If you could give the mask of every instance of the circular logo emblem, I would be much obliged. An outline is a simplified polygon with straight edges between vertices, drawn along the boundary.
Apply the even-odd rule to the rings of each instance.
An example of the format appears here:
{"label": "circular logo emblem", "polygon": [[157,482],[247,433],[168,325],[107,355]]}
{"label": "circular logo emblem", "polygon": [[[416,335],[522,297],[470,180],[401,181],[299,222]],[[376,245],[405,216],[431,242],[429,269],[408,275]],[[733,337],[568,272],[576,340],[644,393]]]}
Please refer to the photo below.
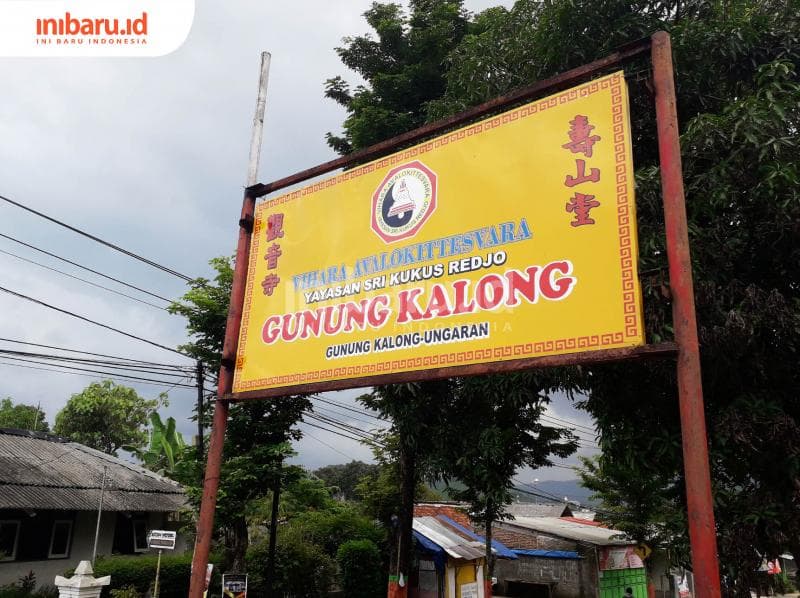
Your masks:
{"label": "circular logo emblem", "polygon": [[389,243],[414,236],[435,209],[436,201],[436,174],[418,160],[392,169],[383,180],[373,195],[372,208],[372,228],[385,242]]}

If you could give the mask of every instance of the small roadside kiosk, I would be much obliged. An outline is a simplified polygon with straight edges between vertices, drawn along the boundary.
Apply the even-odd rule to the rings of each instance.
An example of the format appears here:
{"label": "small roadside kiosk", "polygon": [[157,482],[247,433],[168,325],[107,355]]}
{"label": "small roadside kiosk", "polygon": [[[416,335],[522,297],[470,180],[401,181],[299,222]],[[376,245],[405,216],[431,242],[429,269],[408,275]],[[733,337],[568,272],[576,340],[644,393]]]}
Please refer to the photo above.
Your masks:
{"label": "small roadside kiosk", "polygon": [[[515,371],[524,369],[652,358],[676,358],[693,568],[698,598],[718,598],[720,591],[688,234],[682,177],[670,38],[660,31],[609,56],[363,150],[273,182],[247,187],[243,199],[235,268],[192,570],[189,598],[201,598],[209,552],[229,403],[376,385]],[[646,345],[637,266],[636,211],[627,83],[621,65],[649,54],[654,93],[675,341]],[[411,529],[410,514],[402,514],[399,573],[408,578]],[[344,172],[282,194],[275,192],[342,168]],[[390,579],[389,596],[406,596],[407,589]]]}

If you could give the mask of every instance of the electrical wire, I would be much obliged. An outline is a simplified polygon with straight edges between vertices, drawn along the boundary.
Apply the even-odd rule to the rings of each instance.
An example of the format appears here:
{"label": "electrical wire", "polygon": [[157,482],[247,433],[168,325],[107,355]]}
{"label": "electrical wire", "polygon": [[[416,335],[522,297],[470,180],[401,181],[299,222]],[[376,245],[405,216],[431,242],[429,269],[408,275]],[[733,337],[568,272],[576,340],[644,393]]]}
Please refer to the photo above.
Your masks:
{"label": "electrical wire", "polygon": [[166,364],[141,360],[119,356],[112,355],[81,350],[51,345],[0,337],[0,341],[16,344],[20,344],[45,348],[53,349],[61,351],[108,358],[117,360],[137,363],[151,365],[161,365],[177,368],[184,368],[194,370],[192,366],[182,366],[178,364]]}
{"label": "electrical wire", "polygon": [[[314,407],[314,411],[320,413],[347,418],[347,421],[351,420],[356,421],[372,426],[375,423],[365,419],[361,419],[342,411],[336,411],[331,408],[323,408],[318,405]],[[315,398],[311,396],[312,400]],[[386,423],[384,419],[384,423]]]}
{"label": "electrical wire", "polygon": [[580,428],[584,429],[587,433],[595,433],[596,431],[594,428],[569,420],[557,417],[549,414],[545,414],[541,417],[559,422],[570,425],[576,428]]}
{"label": "electrical wire", "polygon": [[0,233],[0,238],[4,238],[34,250],[48,256],[77,267],[122,285],[162,300],[171,303],[171,300],[163,296],[144,289],[93,269],[71,260],[45,250],[15,238],[6,234]]}
{"label": "electrical wire", "polygon": [[0,287],[0,291],[51,309],[70,316],[126,336],[171,352],[191,358],[189,355],[180,351],[153,341],[96,321],[67,310],[57,307],[42,301],[4,287]]}
{"label": "electrical wire", "polygon": [[377,438],[373,435],[362,430],[348,425],[331,418],[310,412],[306,412],[306,416],[320,423],[337,428],[342,431],[357,437],[359,439],[368,442],[378,442]]}
{"label": "electrical wire", "polygon": [[[92,376],[78,372],[41,367],[24,365],[17,363],[9,363],[2,360],[9,359],[1,356],[0,357],[0,366],[5,365],[5,366],[22,368],[41,371],[72,375],[82,376],[89,379],[101,381],[108,379],[108,377],[102,378],[103,377]],[[159,383],[147,382],[141,381],[137,383],[163,388],[166,382]],[[114,379],[116,376],[112,376]]]}
{"label": "electrical wire", "polygon": [[97,365],[112,368],[170,376],[186,377],[188,373],[194,373],[194,368],[140,364],[123,361],[116,361],[67,356],[44,353],[39,353],[24,351],[19,351],[0,348],[0,353],[25,357],[31,357],[56,361],[63,361],[85,365]]}
{"label": "electrical wire", "polygon": [[346,435],[341,432],[334,430],[306,421],[305,424],[324,431],[335,434],[340,436],[357,442],[362,443],[362,439],[357,438]]}
{"label": "electrical wire", "polygon": [[347,405],[336,401],[329,398],[325,398],[315,394],[312,398],[324,403],[338,407],[357,414],[366,416],[376,420],[384,422],[386,421],[384,418],[373,415],[363,410],[360,410]]}
{"label": "electrical wire", "polygon": [[104,290],[127,298],[160,310],[167,311],[167,308],[157,305],[136,297],[96,283],[60,270],[15,254],[4,250],[0,249],[0,253],[13,257],[17,259],[57,273],[84,283]]}
{"label": "electrical wire", "polygon": [[[99,370],[49,363],[49,362],[18,357],[3,356],[4,359],[40,365],[47,365],[53,367],[63,368],[65,370],[71,370],[81,372],[91,373],[104,375],[136,381],[141,381],[156,382],[162,384],[169,384],[174,382],[171,380],[162,380],[142,377],[110,371],[103,370]],[[194,388],[197,386],[188,384],[176,383],[188,388]]]}
{"label": "electrical wire", "polygon": [[29,212],[105,246],[160,270],[189,282],[195,279],[177,271],[102,239],[98,237],[36,210],[2,195],[0,195],[0,199],[10,204]]}
{"label": "electrical wire", "polygon": [[[354,461],[356,461],[356,458],[343,452],[332,445],[324,441],[313,435],[307,431],[303,431],[303,435],[308,437],[323,445],[345,457]],[[305,423],[304,421],[300,424]]]}

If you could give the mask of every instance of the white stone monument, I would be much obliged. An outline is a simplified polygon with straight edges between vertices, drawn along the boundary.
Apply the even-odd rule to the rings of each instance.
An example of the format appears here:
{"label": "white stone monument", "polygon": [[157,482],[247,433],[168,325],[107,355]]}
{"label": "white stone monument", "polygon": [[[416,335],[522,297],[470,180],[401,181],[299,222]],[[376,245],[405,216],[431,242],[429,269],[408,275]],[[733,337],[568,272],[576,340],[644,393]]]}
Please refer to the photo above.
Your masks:
{"label": "white stone monument", "polygon": [[93,577],[93,570],[90,561],[81,561],[75,570],[73,575],[70,579],[60,576],[56,576],[55,580],[55,584],[59,591],[59,598],[99,598],[102,591],[103,587],[110,584],[110,576],[99,578]]}

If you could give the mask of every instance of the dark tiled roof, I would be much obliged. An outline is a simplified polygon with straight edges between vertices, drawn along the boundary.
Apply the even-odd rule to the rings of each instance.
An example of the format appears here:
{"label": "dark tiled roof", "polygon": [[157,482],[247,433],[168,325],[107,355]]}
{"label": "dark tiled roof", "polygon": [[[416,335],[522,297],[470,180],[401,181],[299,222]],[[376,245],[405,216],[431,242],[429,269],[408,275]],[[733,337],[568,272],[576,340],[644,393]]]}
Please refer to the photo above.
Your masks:
{"label": "dark tiled roof", "polygon": [[469,527],[472,525],[468,515],[468,505],[465,503],[447,503],[441,502],[437,503],[429,502],[419,502],[414,504],[414,517],[420,517],[424,516],[435,517],[439,515],[444,515],[455,521],[461,525]]}
{"label": "dark tiled roof", "polygon": [[66,439],[46,434],[0,428],[0,509],[43,509],[92,510],[96,508],[99,500],[104,467],[106,468],[106,490],[104,496],[104,509],[111,511],[177,511],[186,505],[185,495],[179,484],[140,467]]}

